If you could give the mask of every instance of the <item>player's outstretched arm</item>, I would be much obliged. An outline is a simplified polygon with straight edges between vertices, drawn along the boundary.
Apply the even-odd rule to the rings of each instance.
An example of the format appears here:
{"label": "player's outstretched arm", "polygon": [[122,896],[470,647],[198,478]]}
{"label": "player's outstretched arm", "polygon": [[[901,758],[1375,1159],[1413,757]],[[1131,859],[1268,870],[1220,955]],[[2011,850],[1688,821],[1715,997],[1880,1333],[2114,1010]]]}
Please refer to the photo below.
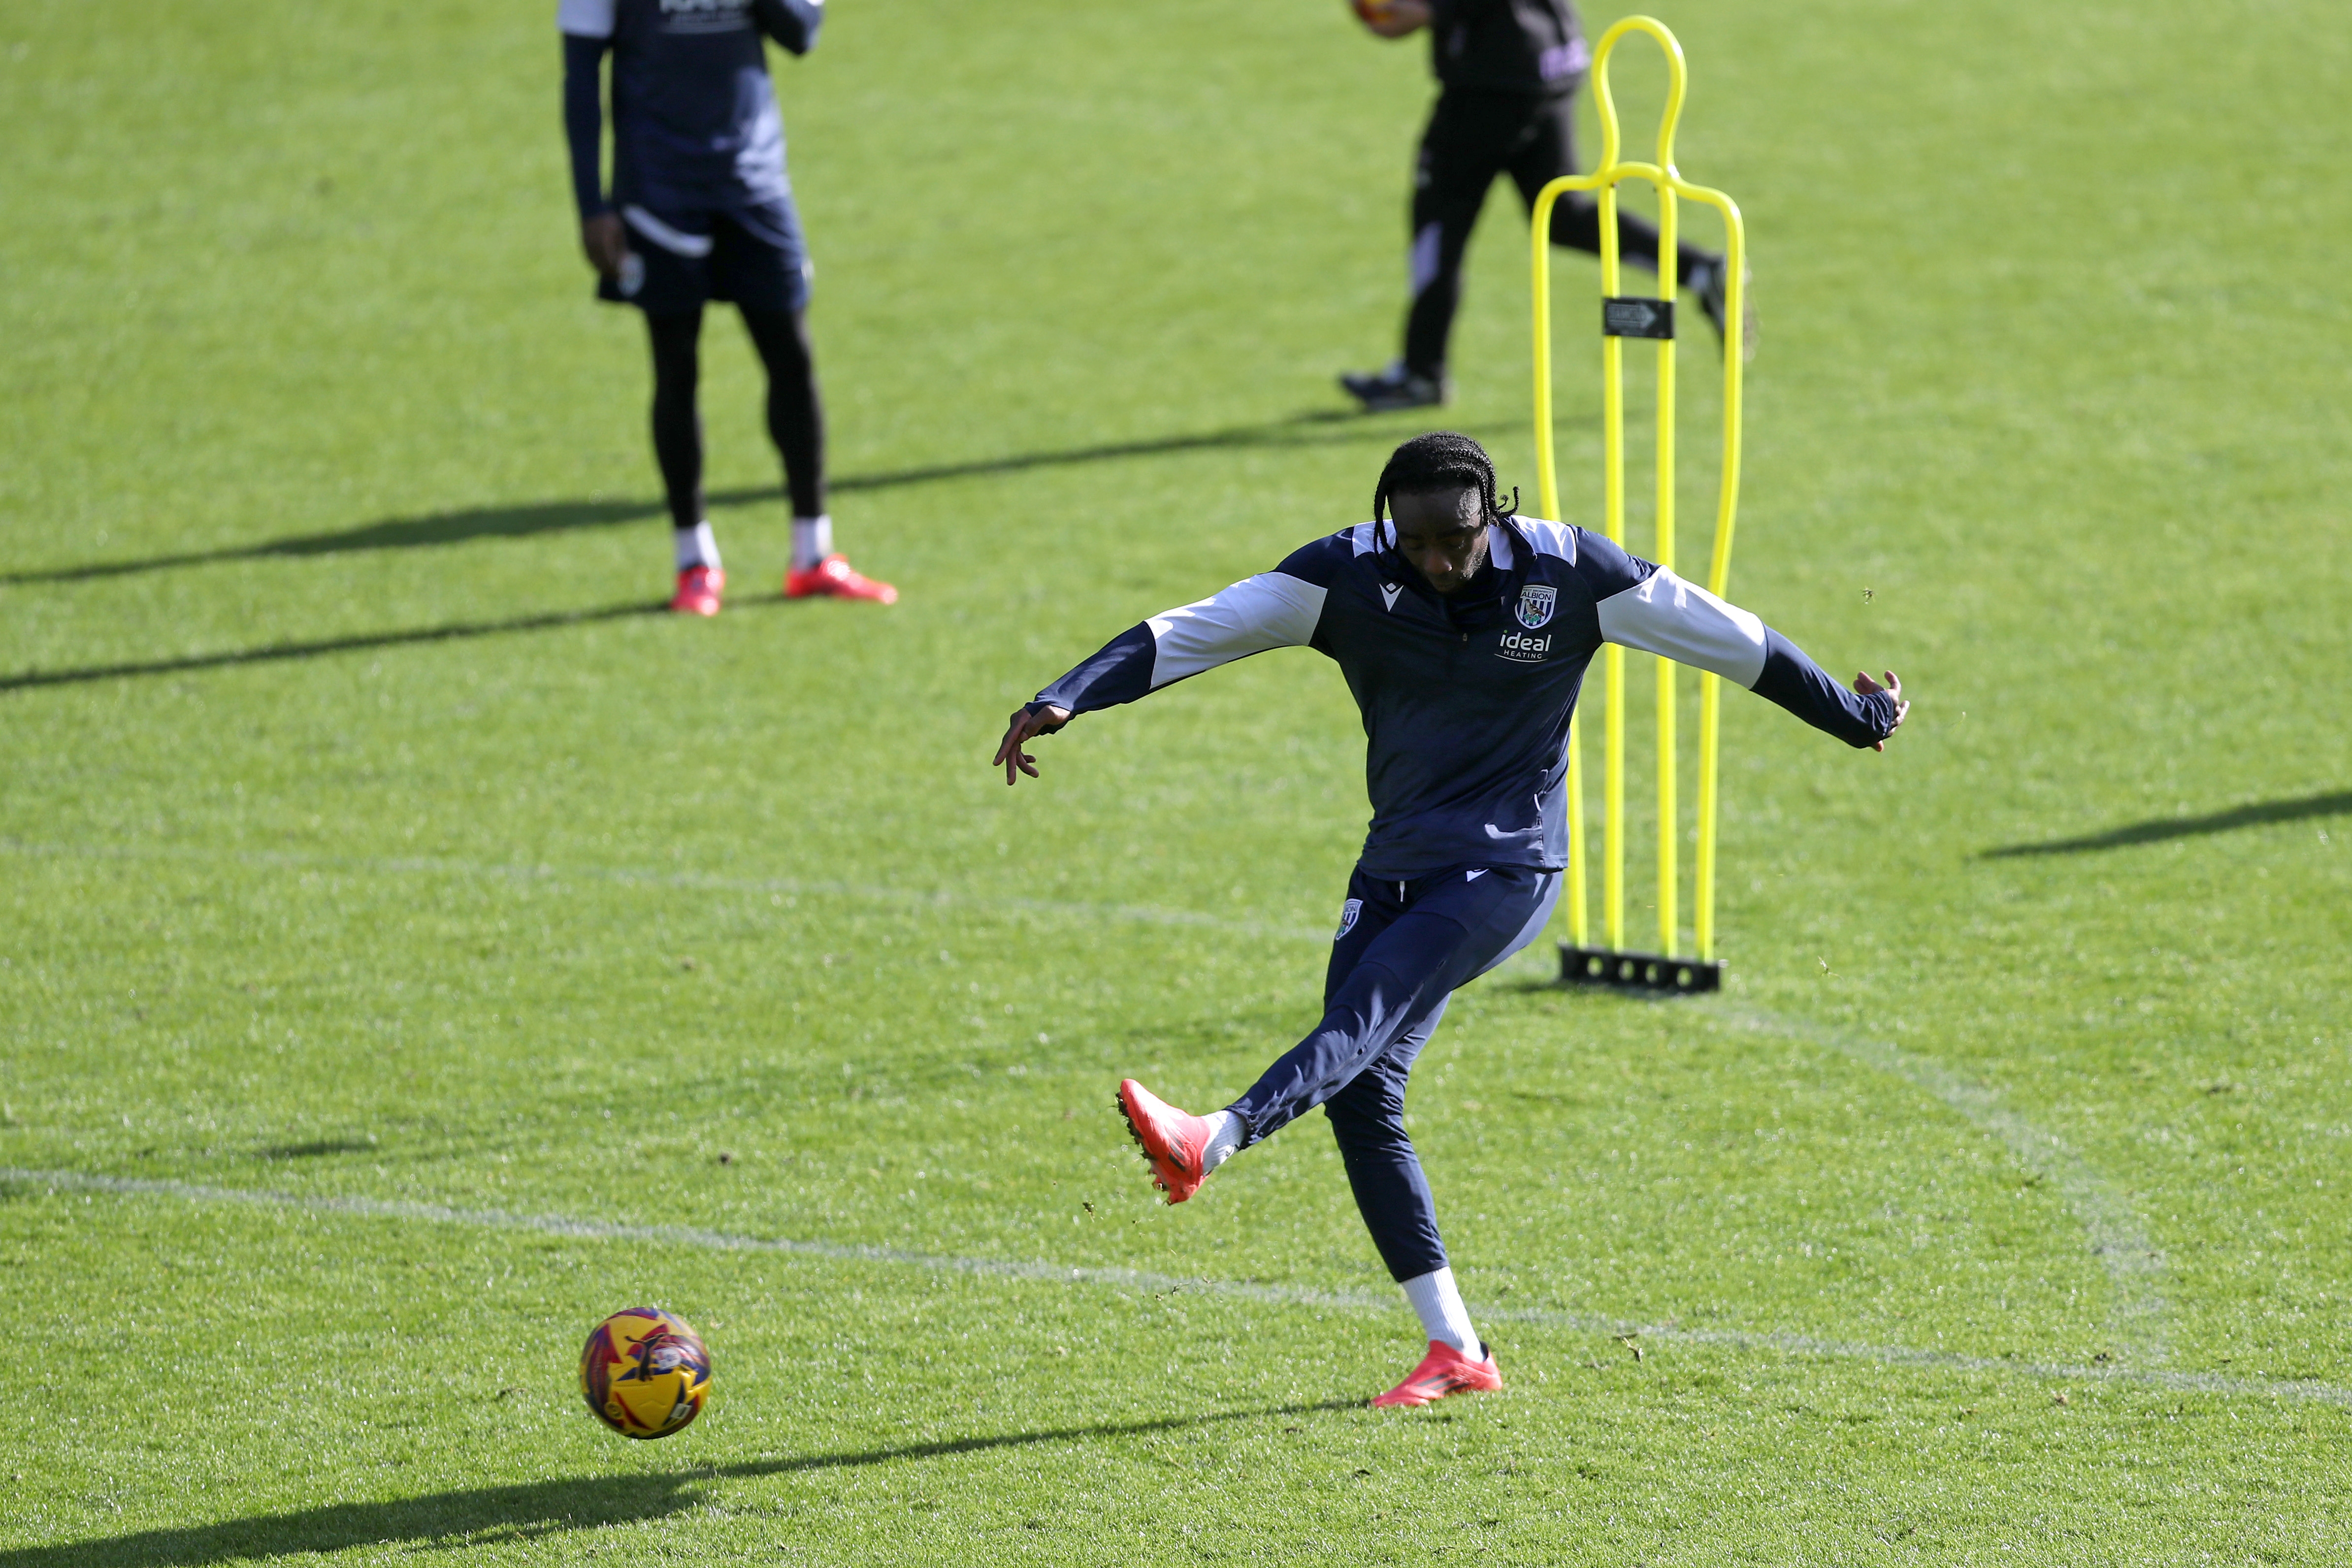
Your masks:
{"label": "player's outstretched arm", "polygon": [[1308,644],[1315,635],[1327,594],[1330,563],[1349,548],[1343,535],[1313,543],[1295,552],[1276,569],[1244,580],[1206,599],[1163,612],[1122,633],[1052,684],[1013,716],[992,763],[1004,768],[1008,786],[1023,773],[1038,776],[1024,742],[1060,729],[1076,715],[1135,701],[1168,685],[1232,661],[1274,648]]}
{"label": "player's outstretched arm", "polygon": [[1850,689],[1841,686],[1797,646],[1753,615],[1650,563],[1630,556],[1603,537],[1580,530],[1576,535],[1577,568],[1593,586],[1601,634],[1605,639],[1710,671],[1753,691],[1853,747],[1880,750],[1908,710],[1893,671],[1882,682],[1860,674]]}

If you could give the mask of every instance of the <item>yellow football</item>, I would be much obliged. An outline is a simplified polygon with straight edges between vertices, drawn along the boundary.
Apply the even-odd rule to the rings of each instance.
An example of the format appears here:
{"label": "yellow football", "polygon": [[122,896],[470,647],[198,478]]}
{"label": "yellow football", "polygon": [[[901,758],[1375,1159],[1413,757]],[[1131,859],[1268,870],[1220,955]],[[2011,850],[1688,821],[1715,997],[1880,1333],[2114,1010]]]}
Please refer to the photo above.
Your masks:
{"label": "yellow football", "polygon": [[707,1400],[711,1380],[709,1355],[701,1339],[683,1320],[658,1308],[639,1307],[617,1312],[595,1327],[583,1348],[580,1366],[582,1392],[591,1412],[612,1429],[632,1438],[651,1439],[674,1434],[692,1422]]}

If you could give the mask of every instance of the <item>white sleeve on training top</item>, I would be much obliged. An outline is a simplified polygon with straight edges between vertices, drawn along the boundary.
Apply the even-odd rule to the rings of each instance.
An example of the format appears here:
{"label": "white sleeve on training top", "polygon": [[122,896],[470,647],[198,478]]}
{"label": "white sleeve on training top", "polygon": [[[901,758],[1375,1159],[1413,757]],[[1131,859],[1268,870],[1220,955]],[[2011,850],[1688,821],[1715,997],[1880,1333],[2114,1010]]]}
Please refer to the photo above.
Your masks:
{"label": "white sleeve on training top", "polygon": [[1596,608],[1602,636],[1610,641],[1712,672],[1752,689],[1763,671],[1766,657],[1766,628],[1759,617],[1723,600],[1661,567],[1636,584],[1600,601]]}
{"label": "white sleeve on training top", "polygon": [[559,0],[557,19],[560,33],[588,38],[610,38],[614,35],[617,0]]}
{"label": "white sleeve on training top", "polygon": [[1150,617],[1147,622],[1155,646],[1150,686],[1155,689],[1225,663],[1277,647],[1303,645],[1313,637],[1326,597],[1326,589],[1277,571],[1260,574],[1234,584],[1209,598]]}

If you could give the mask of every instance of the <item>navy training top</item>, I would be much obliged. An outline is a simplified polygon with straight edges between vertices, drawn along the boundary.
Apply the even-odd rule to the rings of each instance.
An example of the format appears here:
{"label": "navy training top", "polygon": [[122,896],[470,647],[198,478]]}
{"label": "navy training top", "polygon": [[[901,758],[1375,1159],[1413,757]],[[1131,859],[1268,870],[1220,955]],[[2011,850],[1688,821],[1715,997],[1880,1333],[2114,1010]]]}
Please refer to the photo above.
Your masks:
{"label": "navy training top", "polygon": [[1042,691],[1034,701],[1084,713],[1125,703],[1221,664],[1278,647],[1308,646],[1337,662],[1360,710],[1367,739],[1367,786],[1373,811],[1360,861],[1369,876],[1404,879],[1465,864],[1556,870],[1567,865],[1566,750],[1571,715],[1587,666],[1605,641],[1651,652],[1723,676],[1858,748],[1884,740],[1895,728],[1894,699],[1849,691],[1757,617],[1584,529],[1516,516],[1489,528],[1489,563],[1459,595],[1441,597],[1390,547],[1391,531],[1368,522],[1305,545],[1275,569],[1130,628]]}
{"label": "navy training top", "polygon": [[783,129],[766,64],[762,34],[798,56],[814,47],[823,19],[822,0],[559,0],[558,26],[565,40],[565,122],[571,145],[575,200],[583,219],[609,209],[598,180],[601,123],[597,69],[603,53],[611,50],[614,153],[611,205],[637,206],[665,216],[705,211],[752,209],[789,195]]}
{"label": "navy training top", "polygon": [[1571,0],[1432,0],[1430,28],[1433,70],[1445,88],[1471,91],[1545,94],[1573,90],[1591,64],[1591,55]]}

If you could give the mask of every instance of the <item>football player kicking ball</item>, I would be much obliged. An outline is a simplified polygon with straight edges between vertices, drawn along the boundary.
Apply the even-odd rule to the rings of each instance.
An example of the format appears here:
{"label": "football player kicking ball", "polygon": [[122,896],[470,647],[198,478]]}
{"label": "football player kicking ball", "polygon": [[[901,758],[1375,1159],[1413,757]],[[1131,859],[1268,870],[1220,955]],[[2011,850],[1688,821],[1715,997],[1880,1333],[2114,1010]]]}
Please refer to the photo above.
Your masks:
{"label": "football player kicking ball", "polygon": [[[833,548],[825,497],[823,415],[804,316],[813,272],[787,175],[782,127],[766,66],[762,34],[797,56],[814,47],[823,17],[822,0],[558,0],[564,54],[564,113],[583,249],[600,276],[599,297],[640,307],[649,330],[653,363],[652,437],[674,529],[677,578],[672,610],[709,616],[719,612],[726,578],[703,505],[702,435],[697,403],[702,310],[712,300],[734,302],[768,375],[767,427],[783,462],[793,512],[792,558],[783,590],[786,598],[825,596],[895,603],[895,587],[858,575]],[[609,202],[601,190],[601,60],[611,52],[614,164]]]}
{"label": "football player kicking ball", "polygon": [[1125,703],[1223,663],[1278,647],[1308,646],[1336,661],[1363,714],[1372,822],[1340,912],[1319,1023],[1235,1101],[1203,1117],[1168,1105],[1129,1079],[1117,1100],[1170,1204],[1184,1202],[1223,1161],[1320,1104],[1332,1125],[1357,1203],[1375,1245],[1423,1322],[1429,1353],[1378,1405],[1418,1405],[1456,1392],[1500,1388],[1498,1369],[1470,1322],[1440,1237],[1430,1191],[1402,1120],[1408,1075],[1456,990],[1537,938],[1556,903],[1569,840],[1563,785],[1571,713],[1588,662],[1605,641],[1651,652],[1724,676],[1853,746],[1882,749],[1908,710],[1896,678],[1858,676],[1849,692],[1759,618],[1580,528],[1516,516],[1499,505],[1491,461],[1470,437],[1439,431],[1398,447],[1377,482],[1371,521],[1303,546],[1277,567],[1125,631],[1016,712],[994,758],[1010,783],[1037,771],[1025,745],[1084,713]]}

